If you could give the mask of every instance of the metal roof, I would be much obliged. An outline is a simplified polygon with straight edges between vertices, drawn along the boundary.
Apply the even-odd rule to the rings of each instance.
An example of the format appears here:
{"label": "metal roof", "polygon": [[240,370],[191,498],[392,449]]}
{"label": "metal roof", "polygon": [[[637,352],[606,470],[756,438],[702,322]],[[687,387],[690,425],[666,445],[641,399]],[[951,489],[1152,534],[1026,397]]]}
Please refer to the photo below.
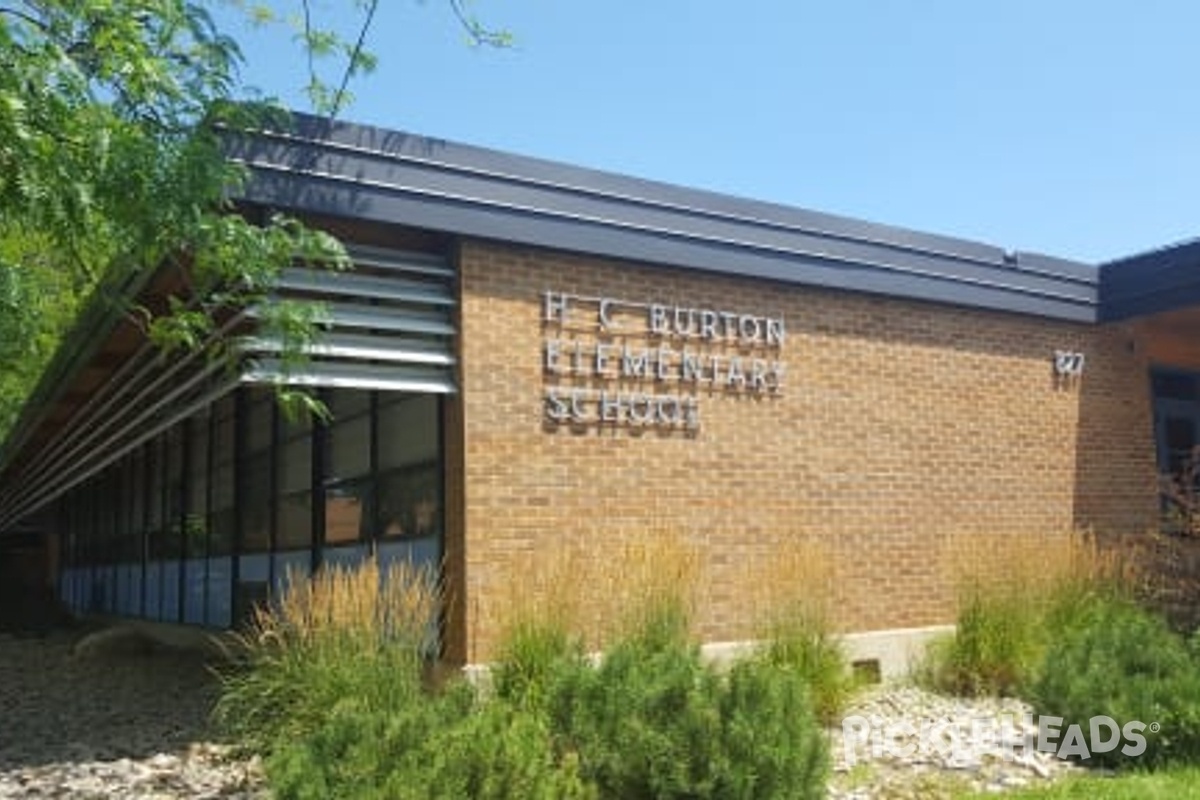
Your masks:
{"label": "metal roof", "polygon": [[1101,266],[1102,285],[1100,321],[1113,321],[1192,306],[1200,304],[1200,239],[1193,239],[1109,262]]}
{"label": "metal roof", "polygon": [[696,270],[1083,321],[1097,320],[1099,274],[1095,266],[1031,253],[1013,253],[994,246],[644,180],[383,129],[296,115],[290,129],[230,137],[230,156],[251,170],[243,198],[255,203],[290,210],[388,222],[456,234]]}

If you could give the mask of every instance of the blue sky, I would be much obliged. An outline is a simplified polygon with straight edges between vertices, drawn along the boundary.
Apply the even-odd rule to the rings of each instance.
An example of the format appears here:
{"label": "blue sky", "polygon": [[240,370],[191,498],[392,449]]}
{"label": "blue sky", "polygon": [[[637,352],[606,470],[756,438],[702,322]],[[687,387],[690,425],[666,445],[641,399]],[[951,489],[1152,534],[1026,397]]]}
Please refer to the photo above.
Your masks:
{"label": "blue sky", "polygon": [[[504,52],[469,47],[443,0],[383,0],[367,44],[380,58],[379,71],[352,84],[356,100],[342,118],[570,163],[1093,262],[1200,235],[1200,105],[1198,101],[1200,4],[1192,0],[992,0],[749,0],[744,3],[709,0],[474,0],[477,16],[513,32],[517,46]],[[248,57],[243,79],[301,109],[305,67],[300,52],[279,33],[256,33],[234,26]],[[350,27],[349,0],[314,0],[321,22]]]}

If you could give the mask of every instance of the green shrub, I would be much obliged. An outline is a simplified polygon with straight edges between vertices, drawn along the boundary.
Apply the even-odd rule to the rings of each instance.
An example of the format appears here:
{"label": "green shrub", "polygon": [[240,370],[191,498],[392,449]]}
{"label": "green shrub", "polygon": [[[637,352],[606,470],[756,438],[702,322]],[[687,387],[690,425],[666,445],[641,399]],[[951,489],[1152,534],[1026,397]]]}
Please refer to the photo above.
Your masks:
{"label": "green shrub", "polygon": [[538,717],[500,702],[478,703],[471,688],[461,681],[442,696],[388,713],[344,706],[334,710],[325,724],[303,739],[279,748],[267,762],[267,772],[276,795],[283,800],[315,800],[332,797],[350,800],[436,800],[529,798],[533,800],[586,800],[597,797],[595,789],[580,779],[576,762],[556,763],[547,730]]}
{"label": "green shrub", "polygon": [[[363,702],[360,696],[351,695],[329,707],[322,721],[300,735],[276,742],[265,762],[267,776],[276,796],[284,800],[320,800],[333,797],[355,800],[432,796],[421,789],[429,784],[429,742],[448,728],[464,725],[474,711],[474,695],[470,687],[460,682],[438,696],[425,695],[397,700],[391,707]],[[400,780],[411,789],[397,791]]]}
{"label": "green shrub", "polygon": [[688,640],[686,618],[678,607],[666,604],[644,617],[640,626],[612,646],[599,665],[560,672],[546,707],[560,752],[578,754],[580,773],[598,787],[601,797],[634,800],[656,798],[811,798],[825,796],[826,742],[810,711],[805,681],[800,672],[762,658],[748,659],[723,677],[703,661],[698,648]]}
{"label": "green shrub", "polygon": [[644,627],[614,644],[597,668],[578,671],[560,683],[549,705],[553,723],[565,749],[578,752],[583,773],[597,784],[604,797],[630,798],[708,797],[713,791],[712,767],[719,737],[718,676],[703,664],[698,648],[687,640],[687,628],[673,615],[667,613],[647,621]]}
{"label": "green shrub", "polygon": [[1162,619],[1120,596],[1101,596],[1088,605],[1075,608],[1069,624],[1063,626],[1048,647],[1038,680],[1032,685],[1032,699],[1039,714],[1063,717],[1063,728],[1076,723],[1086,732],[1090,718],[1104,714],[1121,725],[1134,720],[1162,725],[1159,733],[1144,732],[1148,745],[1144,754],[1131,760],[1120,753],[1121,747],[1107,753],[1092,753],[1091,764],[1111,766],[1123,764],[1153,767],[1170,762],[1200,762],[1200,669],[1186,642],[1170,630]]}
{"label": "green shrub", "polygon": [[808,687],[802,674],[786,665],[755,657],[736,664],[729,673],[726,692],[721,703],[722,724],[720,761],[714,798],[759,798],[825,798],[828,763],[827,742],[823,731],[813,718],[807,699]]}
{"label": "green shrub", "polygon": [[[556,753],[544,717],[496,700],[486,703],[460,725],[444,728],[432,739],[424,750],[420,773],[416,776],[393,773],[390,783],[397,791],[389,797],[438,798],[477,798],[481,800],[508,800],[512,798],[535,800],[587,800],[600,797],[597,788],[582,777],[578,759],[574,753]],[[406,787],[423,787],[421,792],[402,793]]]}

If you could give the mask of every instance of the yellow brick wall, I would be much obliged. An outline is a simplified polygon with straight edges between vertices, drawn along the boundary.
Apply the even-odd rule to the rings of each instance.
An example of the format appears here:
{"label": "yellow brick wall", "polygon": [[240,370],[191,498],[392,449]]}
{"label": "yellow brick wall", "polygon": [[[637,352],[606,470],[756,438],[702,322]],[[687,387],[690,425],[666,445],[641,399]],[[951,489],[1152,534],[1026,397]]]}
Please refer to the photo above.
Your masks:
{"label": "yellow brick wall", "polygon": [[[627,542],[667,536],[680,538],[703,554],[697,624],[705,640],[740,640],[756,634],[749,598],[758,573],[797,542],[836,563],[836,622],[848,631],[897,628],[950,622],[953,592],[936,566],[947,549],[978,538],[1034,533],[1060,537],[1077,524],[1143,526],[1151,498],[1143,484],[1115,476],[1118,470],[1153,471],[1148,399],[1129,387],[1145,383],[1143,363],[1125,347],[1120,331],[1021,316],[730,278],[481,242],[465,242],[461,249],[460,452],[449,454],[451,471],[461,471],[464,515],[449,533],[450,573],[463,579],[451,630],[452,653],[468,661],[486,660],[494,650],[496,626],[517,586],[547,560],[568,552],[583,560],[603,560]],[[787,382],[780,396],[695,392],[701,419],[696,434],[593,426],[578,430],[546,425],[543,396],[548,386],[573,382],[547,375],[543,368],[544,341],[560,334],[543,322],[542,293],[548,290],[785,318]],[[1086,352],[1088,360],[1083,382],[1062,386],[1052,374],[1052,353],[1059,348]],[[562,332],[595,342],[593,331]],[[590,600],[603,605],[603,588],[595,586]],[[1093,420],[1080,425],[1081,407]]]}

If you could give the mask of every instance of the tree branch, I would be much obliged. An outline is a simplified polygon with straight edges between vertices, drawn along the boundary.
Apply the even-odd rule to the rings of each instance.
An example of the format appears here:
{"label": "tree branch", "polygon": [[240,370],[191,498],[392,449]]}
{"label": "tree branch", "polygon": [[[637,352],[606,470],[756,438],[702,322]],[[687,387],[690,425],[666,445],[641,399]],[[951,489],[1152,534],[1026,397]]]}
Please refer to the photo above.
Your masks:
{"label": "tree branch", "polygon": [[314,86],[319,82],[316,74],[312,38],[312,25],[311,10],[309,0],[302,0],[302,4],[304,20],[304,39],[309,77],[309,84],[310,88]]}
{"label": "tree branch", "polygon": [[465,0],[448,0],[450,6],[462,26],[476,44],[484,44],[496,47],[507,47],[510,43],[510,38],[506,33],[489,29],[480,24],[473,16],[466,11]]}
{"label": "tree branch", "polygon": [[329,119],[331,123],[340,111],[345,95],[349,80],[357,70],[357,64],[364,47],[366,35],[369,30],[378,7],[379,0],[371,0],[366,16],[360,30],[353,49],[350,54],[348,63],[330,109]]}

